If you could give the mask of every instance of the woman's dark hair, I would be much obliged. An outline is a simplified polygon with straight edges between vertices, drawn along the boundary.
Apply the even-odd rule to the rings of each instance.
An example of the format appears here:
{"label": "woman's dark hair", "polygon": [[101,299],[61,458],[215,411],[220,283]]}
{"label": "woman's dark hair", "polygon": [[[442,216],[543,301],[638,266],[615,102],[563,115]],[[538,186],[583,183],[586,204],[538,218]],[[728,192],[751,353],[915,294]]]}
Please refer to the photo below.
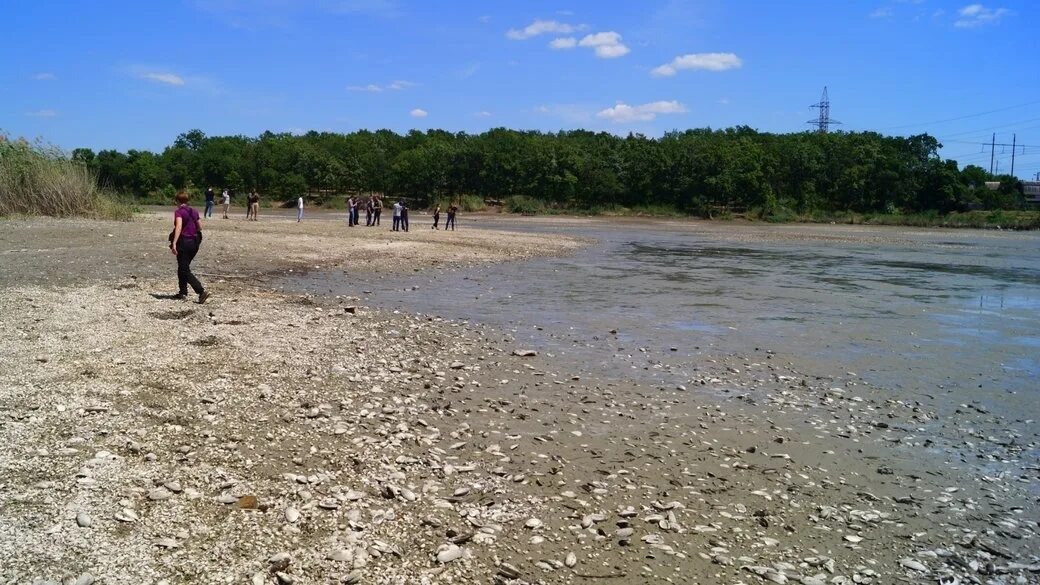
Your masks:
{"label": "woman's dark hair", "polygon": [[175,201],[179,204],[186,204],[189,200],[189,195],[184,192],[179,192],[175,197]]}

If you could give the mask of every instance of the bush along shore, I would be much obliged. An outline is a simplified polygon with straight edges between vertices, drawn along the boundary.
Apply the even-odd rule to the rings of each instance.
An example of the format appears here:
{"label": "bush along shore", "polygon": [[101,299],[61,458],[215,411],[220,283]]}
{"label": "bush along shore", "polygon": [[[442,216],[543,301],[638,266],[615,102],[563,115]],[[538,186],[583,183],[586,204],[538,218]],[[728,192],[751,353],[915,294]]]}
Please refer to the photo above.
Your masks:
{"label": "bush along shore", "polygon": [[128,219],[132,213],[131,207],[99,188],[96,173],[85,165],[71,160],[60,150],[42,143],[30,143],[23,140],[10,140],[4,135],[0,135],[0,216],[23,215],[44,215],[58,217],[84,217],[114,219]]}

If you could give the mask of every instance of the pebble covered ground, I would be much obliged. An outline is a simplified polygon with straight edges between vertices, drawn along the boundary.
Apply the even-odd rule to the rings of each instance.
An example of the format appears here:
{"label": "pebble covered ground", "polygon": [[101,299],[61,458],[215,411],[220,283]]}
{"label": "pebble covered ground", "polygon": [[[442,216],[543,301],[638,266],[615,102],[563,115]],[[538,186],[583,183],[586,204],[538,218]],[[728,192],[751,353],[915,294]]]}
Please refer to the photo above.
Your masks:
{"label": "pebble covered ground", "polygon": [[163,284],[145,271],[136,278],[108,274],[69,282],[11,278],[0,282],[0,522],[0,583],[941,583],[1040,583],[1037,436],[1035,421],[998,419],[977,403],[950,407],[926,393],[902,399],[849,373],[820,376],[798,372],[766,350],[707,358],[684,387],[666,390],[584,377],[536,347],[519,347],[508,334],[479,326],[358,306],[356,299],[275,294],[248,279],[214,282],[216,295],[207,305],[155,298]]}

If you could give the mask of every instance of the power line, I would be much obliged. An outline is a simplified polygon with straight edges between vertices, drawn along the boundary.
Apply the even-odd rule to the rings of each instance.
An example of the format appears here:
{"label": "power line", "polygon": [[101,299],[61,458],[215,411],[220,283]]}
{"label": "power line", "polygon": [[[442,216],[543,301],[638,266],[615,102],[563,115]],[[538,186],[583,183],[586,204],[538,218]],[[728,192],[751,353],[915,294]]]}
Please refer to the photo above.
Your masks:
{"label": "power line", "polygon": [[1005,107],[978,113],[940,120],[926,122],[892,126],[880,128],[879,130],[888,130],[893,129],[944,123],[954,121],[986,115],[993,113],[1024,107],[1040,103],[1040,100],[1029,102],[1012,106]]}
{"label": "power line", "polygon": [[1025,120],[1003,124],[982,129],[946,134],[946,136],[961,136],[981,132],[986,132],[1007,127],[1016,126],[1023,123],[1027,123],[1040,120],[1040,118],[1033,118]]}

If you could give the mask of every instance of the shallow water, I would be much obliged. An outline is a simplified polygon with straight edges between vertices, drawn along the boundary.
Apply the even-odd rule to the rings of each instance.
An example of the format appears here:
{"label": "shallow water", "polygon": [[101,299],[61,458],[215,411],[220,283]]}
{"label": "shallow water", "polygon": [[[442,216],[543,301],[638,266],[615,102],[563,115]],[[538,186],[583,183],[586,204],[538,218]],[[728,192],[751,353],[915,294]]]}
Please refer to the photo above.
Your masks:
{"label": "shallow water", "polygon": [[563,224],[533,220],[492,222],[480,227],[529,231],[553,231],[595,239],[597,243],[573,256],[395,277],[369,274],[311,274],[282,283],[290,289],[360,296],[369,305],[484,323],[515,332],[518,342],[552,354],[572,368],[600,376],[633,378],[670,387],[688,381],[701,358],[724,354],[755,356],[767,349],[811,374],[840,376],[852,371],[898,395],[942,389],[956,402],[976,401],[1008,415],[1036,416],[1036,386],[1040,378],[1040,238],[1037,234],[835,226],[733,226],[594,221]]}

